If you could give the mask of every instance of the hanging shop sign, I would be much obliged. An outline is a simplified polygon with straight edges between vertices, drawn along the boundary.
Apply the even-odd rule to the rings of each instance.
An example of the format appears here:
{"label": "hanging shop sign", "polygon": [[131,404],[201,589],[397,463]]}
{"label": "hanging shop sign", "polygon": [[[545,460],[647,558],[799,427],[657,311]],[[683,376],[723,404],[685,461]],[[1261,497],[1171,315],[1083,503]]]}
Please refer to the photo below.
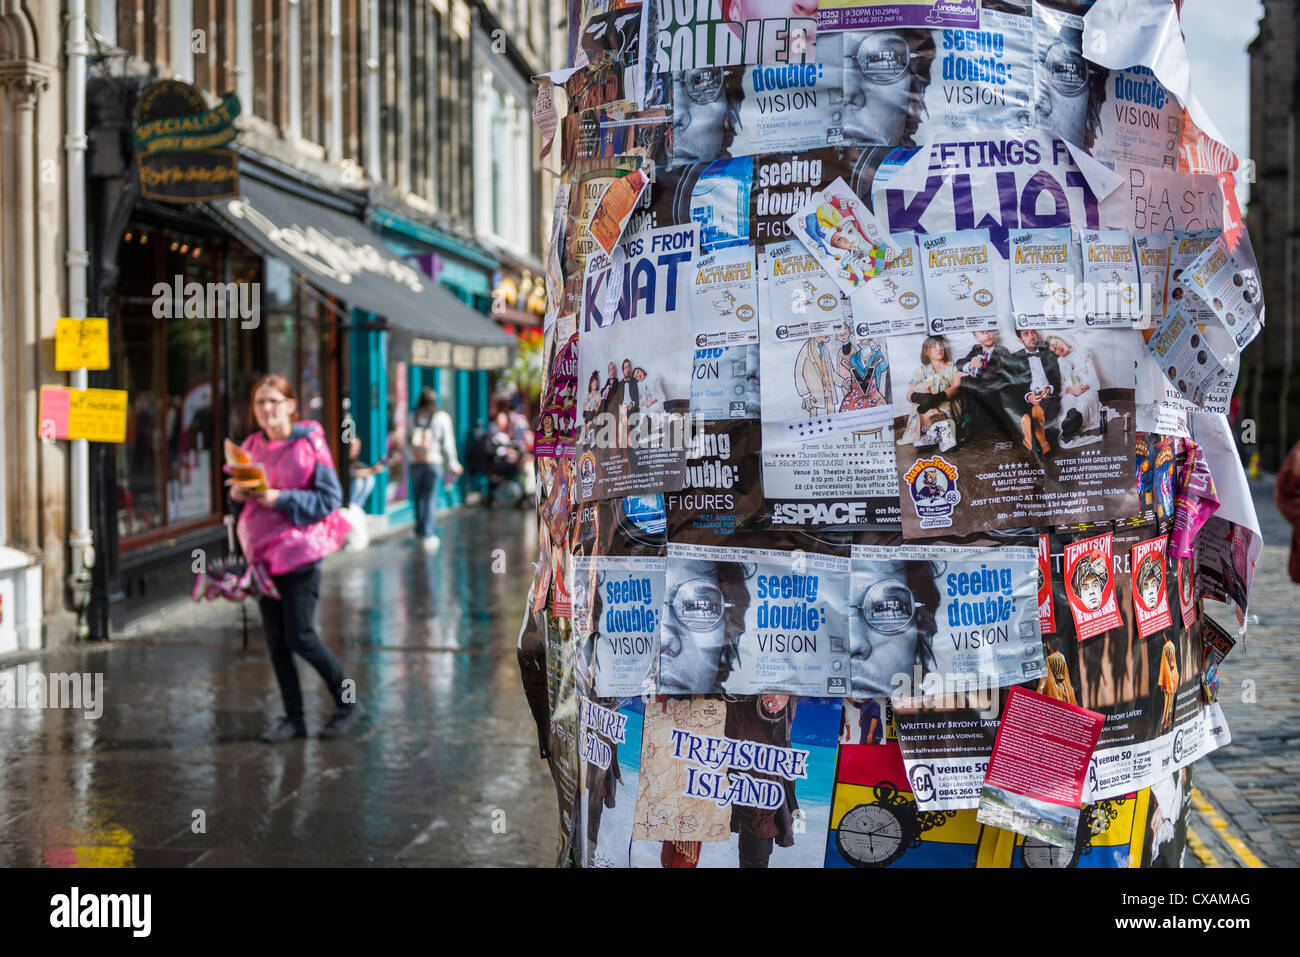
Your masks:
{"label": "hanging shop sign", "polygon": [[234,93],[227,94],[218,106],[209,109],[202,94],[190,84],[174,80],[157,81],[145,89],[137,103],[133,136],[137,154],[141,193],[146,198],[169,203],[184,204],[232,197],[239,193],[238,173],[234,151],[222,148],[237,135],[232,121],[240,114],[240,101]]}

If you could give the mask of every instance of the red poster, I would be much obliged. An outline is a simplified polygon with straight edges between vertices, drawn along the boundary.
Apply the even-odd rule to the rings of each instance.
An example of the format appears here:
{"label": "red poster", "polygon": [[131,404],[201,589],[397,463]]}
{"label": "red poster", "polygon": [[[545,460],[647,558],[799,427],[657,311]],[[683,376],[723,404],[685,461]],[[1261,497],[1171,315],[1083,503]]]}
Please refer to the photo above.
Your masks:
{"label": "red poster", "polygon": [[1052,586],[1049,539],[1047,535],[1040,535],[1038,551],[1038,614],[1041,635],[1053,634],[1056,630],[1052,592]]}
{"label": "red poster", "polygon": [[977,821],[1029,835],[1056,846],[1072,846],[1078,830],[1083,788],[1088,768],[1105,720],[1103,715],[1015,686],[1009,692],[984,781]]}
{"label": "red poster", "polygon": [[1115,594],[1112,570],[1112,533],[1078,541],[1065,545],[1065,581],[1066,591],[1078,638],[1082,641],[1121,625],[1123,621]]}
{"label": "red poster", "polygon": [[1194,557],[1191,556],[1179,559],[1178,568],[1178,594],[1183,628],[1188,628],[1195,617],[1195,578]]}
{"label": "red poster", "polygon": [[1139,635],[1144,638],[1173,624],[1167,600],[1166,573],[1166,554],[1167,537],[1162,537],[1135,544],[1132,548],[1131,558],[1133,603]]}

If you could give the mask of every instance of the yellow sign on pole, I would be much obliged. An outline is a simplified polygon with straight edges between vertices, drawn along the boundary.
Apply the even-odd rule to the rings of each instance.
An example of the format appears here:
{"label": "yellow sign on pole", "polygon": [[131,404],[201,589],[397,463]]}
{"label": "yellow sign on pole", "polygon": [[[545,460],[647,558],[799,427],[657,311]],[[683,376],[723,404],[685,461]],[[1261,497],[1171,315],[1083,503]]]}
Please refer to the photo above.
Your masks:
{"label": "yellow sign on pole", "polygon": [[126,430],[128,403],[128,390],[88,389],[83,392],[75,389],[71,391],[71,405],[69,413],[68,434],[70,439],[85,439],[89,441],[109,443],[124,443],[126,439]]}
{"label": "yellow sign on pole", "polygon": [[90,370],[105,370],[109,368],[109,333],[107,318],[89,318],[85,319],[61,318],[56,323],[55,350],[55,371],[69,371],[82,368]]}

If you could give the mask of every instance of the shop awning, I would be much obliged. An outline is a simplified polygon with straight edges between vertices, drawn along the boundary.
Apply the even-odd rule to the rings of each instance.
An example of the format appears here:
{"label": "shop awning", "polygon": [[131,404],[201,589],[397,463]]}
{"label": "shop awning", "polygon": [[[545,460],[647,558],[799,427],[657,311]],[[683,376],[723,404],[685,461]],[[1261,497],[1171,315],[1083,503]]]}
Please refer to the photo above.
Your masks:
{"label": "shop awning", "polygon": [[469,369],[498,369],[507,365],[516,340],[486,317],[471,308],[414,267],[394,256],[364,222],[344,211],[292,193],[248,175],[241,175],[239,196],[206,204],[224,225],[262,253],[287,261],[293,271],[313,286],[354,308],[382,316],[410,345],[414,364]]}

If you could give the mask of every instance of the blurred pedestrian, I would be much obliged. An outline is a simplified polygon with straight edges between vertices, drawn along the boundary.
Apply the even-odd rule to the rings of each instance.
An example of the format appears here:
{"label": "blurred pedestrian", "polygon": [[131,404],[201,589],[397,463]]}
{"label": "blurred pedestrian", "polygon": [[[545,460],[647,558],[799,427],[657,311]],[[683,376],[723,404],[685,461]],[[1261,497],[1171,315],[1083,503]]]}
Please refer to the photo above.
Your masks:
{"label": "blurred pedestrian", "polygon": [[321,675],[335,703],[335,713],[319,734],[324,738],[337,737],[351,728],[365,711],[360,702],[345,700],[343,671],[337,659],[318,637],[313,624],[321,577],[321,559],[341,547],[350,526],[340,512],[342,490],[321,425],[311,421],[296,422],[296,395],[286,378],[272,374],[259,379],[251,392],[254,415],[259,429],[240,444],[252,464],[262,465],[266,488],[254,491],[235,485],[229,493],[238,511],[237,531],[246,560],[267,570],[280,597],[259,599],[266,640],[286,712],[263,737],[268,743],[306,736],[302,694],[293,655],[298,654]]}
{"label": "blurred pedestrian", "polygon": [[1296,583],[1300,583],[1300,443],[1297,443],[1286,456],[1278,473],[1274,493],[1274,500],[1279,511],[1292,527],[1292,533],[1288,569],[1291,580]]}
{"label": "blurred pedestrian", "polygon": [[449,414],[438,408],[437,394],[432,388],[426,387],[421,390],[419,402],[412,416],[410,443],[411,457],[410,493],[415,513],[415,534],[422,540],[426,550],[435,551],[441,545],[437,533],[436,497],[442,479],[445,474],[460,476],[463,471],[457,456],[453,422]]}

